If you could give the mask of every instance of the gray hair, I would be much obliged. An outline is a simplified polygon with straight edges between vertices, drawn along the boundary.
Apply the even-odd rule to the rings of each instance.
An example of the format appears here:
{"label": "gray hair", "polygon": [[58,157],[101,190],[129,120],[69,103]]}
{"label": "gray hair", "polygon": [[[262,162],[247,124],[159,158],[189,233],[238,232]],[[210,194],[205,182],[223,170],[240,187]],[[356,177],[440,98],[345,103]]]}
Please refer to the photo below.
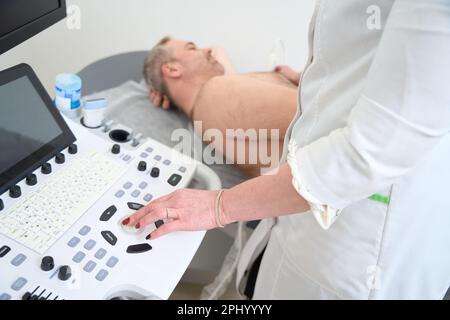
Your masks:
{"label": "gray hair", "polygon": [[163,78],[162,69],[163,65],[172,61],[173,59],[171,52],[164,45],[172,39],[169,37],[165,37],[159,41],[157,45],[151,49],[145,60],[143,74],[144,72],[144,78],[148,86],[153,88],[160,92],[163,96],[164,95],[170,96],[166,86]]}

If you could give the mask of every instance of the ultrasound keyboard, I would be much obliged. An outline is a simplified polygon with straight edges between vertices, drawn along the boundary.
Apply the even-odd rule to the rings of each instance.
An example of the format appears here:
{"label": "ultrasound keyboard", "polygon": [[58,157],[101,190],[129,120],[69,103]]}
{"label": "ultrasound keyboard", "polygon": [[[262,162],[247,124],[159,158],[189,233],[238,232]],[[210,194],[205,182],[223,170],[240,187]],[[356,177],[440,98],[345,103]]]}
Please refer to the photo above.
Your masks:
{"label": "ultrasound keyboard", "polygon": [[0,232],[4,235],[33,250],[42,255],[53,244],[99,199],[127,170],[127,166],[123,163],[117,162],[95,151],[91,151],[82,155],[62,170],[8,211],[0,215]]}
{"label": "ultrasound keyboard", "polygon": [[130,147],[105,140],[74,122],[69,125],[77,138],[77,152],[73,155],[67,150],[62,151],[65,161],[62,165],[54,158],[48,162],[47,171],[40,168],[34,172],[37,185],[28,185],[26,179],[17,185],[21,195],[11,195],[11,190],[0,196],[4,205],[0,213],[0,300],[20,299],[108,299],[119,296],[142,298],[150,296],[167,299],[186,270],[204,236],[205,232],[177,232],[153,241],[148,241],[144,238],[159,225],[153,225],[137,233],[127,233],[120,222],[140,207],[163,195],[188,186],[200,164],[193,160],[151,139],[143,139],[138,147]]}

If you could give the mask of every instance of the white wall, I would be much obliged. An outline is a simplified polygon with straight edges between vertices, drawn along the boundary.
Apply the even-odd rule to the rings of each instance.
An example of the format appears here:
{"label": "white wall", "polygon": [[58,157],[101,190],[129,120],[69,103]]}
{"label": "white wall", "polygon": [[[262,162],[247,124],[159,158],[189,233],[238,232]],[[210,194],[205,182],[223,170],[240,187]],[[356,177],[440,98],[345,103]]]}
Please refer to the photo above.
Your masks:
{"label": "white wall", "polygon": [[[75,5],[80,8],[81,26],[80,30],[68,28],[68,20],[61,22],[12,50],[0,56],[0,70],[22,62],[30,63],[52,95],[55,74],[62,72],[77,72],[91,62],[113,54],[136,50],[147,50],[158,40],[166,35],[192,40],[201,46],[219,45],[225,48],[239,72],[267,70],[270,54],[277,38],[282,39],[286,47],[286,62],[299,70],[305,65],[307,57],[307,29],[315,0],[193,0],[189,1],[175,0],[67,0],[68,6]],[[71,22],[76,17],[72,15]]]}

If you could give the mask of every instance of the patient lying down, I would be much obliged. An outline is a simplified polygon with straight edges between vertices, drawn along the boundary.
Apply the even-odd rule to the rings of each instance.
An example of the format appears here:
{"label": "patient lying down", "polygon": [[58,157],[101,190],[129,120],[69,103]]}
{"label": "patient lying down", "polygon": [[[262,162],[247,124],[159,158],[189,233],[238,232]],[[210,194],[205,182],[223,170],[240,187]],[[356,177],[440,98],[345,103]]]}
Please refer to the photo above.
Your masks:
{"label": "patient lying down", "polygon": [[[222,153],[228,163],[233,163],[244,173],[252,177],[260,175],[266,169],[276,167],[282,151],[286,131],[295,113],[297,105],[297,90],[300,74],[285,66],[277,68],[276,72],[236,74],[231,64],[222,51],[209,48],[200,49],[192,42],[164,38],[150,52],[145,62],[144,71],[145,79],[149,87],[149,95],[153,103],[166,109],[175,106],[183,112],[194,122],[201,121],[201,135],[206,143],[213,143],[216,150]],[[241,129],[245,132],[261,132],[261,128],[269,131],[267,136],[247,134],[242,143],[245,147],[244,155],[234,148],[236,141],[240,137],[227,135],[227,129]],[[210,129],[218,129],[225,138],[221,141],[212,141],[203,135]],[[258,158],[254,161],[255,146],[268,151],[267,157],[276,160],[269,163]],[[234,143],[231,151],[229,147],[231,139]],[[278,135],[270,135],[278,129]]]}

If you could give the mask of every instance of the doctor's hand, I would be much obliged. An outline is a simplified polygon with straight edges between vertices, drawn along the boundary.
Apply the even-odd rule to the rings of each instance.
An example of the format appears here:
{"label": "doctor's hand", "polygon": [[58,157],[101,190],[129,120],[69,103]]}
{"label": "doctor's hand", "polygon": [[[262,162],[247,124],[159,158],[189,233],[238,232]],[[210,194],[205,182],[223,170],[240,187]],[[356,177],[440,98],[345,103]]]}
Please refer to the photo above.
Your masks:
{"label": "doctor's hand", "polygon": [[153,240],[172,232],[181,231],[197,231],[213,229],[217,227],[215,220],[215,201],[218,191],[206,191],[200,190],[182,189],[155,200],[128,218],[122,221],[122,225],[133,226],[138,229],[143,229],[159,220],[164,220],[164,224],[147,236],[147,240],[151,239]]}
{"label": "doctor's hand", "polygon": [[149,91],[149,97],[152,104],[157,107],[161,107],[166,110],[170,109],[170,102],[169,98],[165,95],[163,95],[157,90],[153,88],[150,88]]}

